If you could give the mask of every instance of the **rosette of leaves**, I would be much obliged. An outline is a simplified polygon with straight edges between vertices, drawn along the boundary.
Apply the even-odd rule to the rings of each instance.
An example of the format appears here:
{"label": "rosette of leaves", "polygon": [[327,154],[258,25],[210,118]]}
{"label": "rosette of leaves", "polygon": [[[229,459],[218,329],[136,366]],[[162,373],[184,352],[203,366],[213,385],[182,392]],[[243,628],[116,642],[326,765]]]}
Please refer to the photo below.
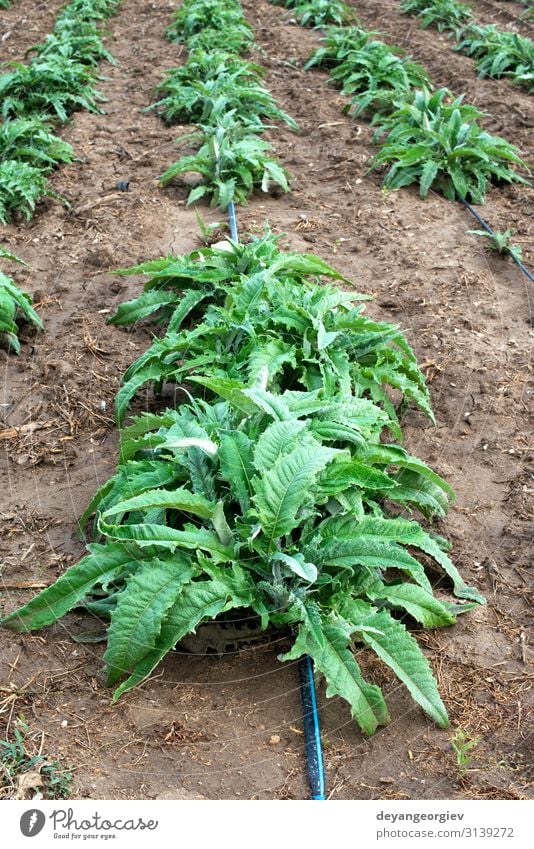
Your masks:
{"label": "rosette of leaves", "polygon": [[121,0],[73,0],[62,8],[56,20],[53,31],[43,42],[34,46],[28,50],[26,56],[35,52],[41,61],[58,59],[94,68],[100,61],[105,60],[114,63],[114,59],[104,46],[102,40],[103,30],[98,28],[97,23],[105,20],[115,14],[119,7]]}
{"label": "rosette of leaves", "polygon": [[514,165],[526,168],[517,148],[502,138],[485,132],[476,122],[483,115],[476,107],[462,102],[462,96],[454,98],[446,88],[433,92],[423,89],[415,92],[410,102],[396,102],[394,111],[389,116],[380,116],[375,141],[387,133],[380,150],[373,159],[372,167],[390,166],[384,178],[384,186],[389,189],[395,189],[415,183],[419,184],[421,197],[426,197],[431,187],[452,201],[458,198],[471,200],[475,203],[483,203],[487,190],[492,183],[517,182],[528,184],[527,180],[514,170]]}
{"label": "rosette of leaves", "polygon": [[232,55],[220,50],[211,52],[198,49],[189,52],[187,61],[184,65],[167,70],[165,80],[156,87],[156,91],[161,92],[166,96],[146,110],[158,108],[161,116],[169,123],[179,120],[172,106],[175,96],[181,97],[183,88],[194,90],[196,85],[208,83],[230,75],[236,78],[239,83],[259,82],[263,74],[262,67],[252,62]]}
{"label": "rosette of leaves", "polygon": [[293,11],[296,20],[303,26],[316,27],[320,27],[328,25],[341,25],[349,21],[353,18],[353,13],[349,6],[339,0],[279,0],[273,5],[281,5]]}
{"label": "rosette of leaves", "polygon": [[194,155],[185,156],[169,167],[159,178],[160,185],[165,185],[178,176],[187,173],[199,173],[203,180],[189,192],[188,205],[204,197],[210,199],[211,205],[226,209],[229,203],[244,204],[256,188],[267,193],[272,185],[280,186],[283,191],[289,191],[288,175],[278,161],[268,154],[274,149],[271,144],[238,122],[234,112],[224,112],[216,125],[201,126],[201,131],[186,137],[203,143]]}
{"label": "rosette of leaves", "polygon": [[185,43],[190,50],[199,49],[208,51],[221,49],[222,44],[228,53],[241,53],[251,46],[253,39],[253,33],[244,16],[240,3],[235,0],[185,0],[176,12],[173,21],[166,31],[167,38],[172,42]]}
{"label": "rosette of leaves", "polygon": [[167,73],[167,78],[157,89],[166,95],[149,109],[157,109],[162,118],[169,124],[176,122],[200,124],[204,126],[218,123],[221,116],[231,111],[234,115],[235,121],[259,131],[263,129],[262,119],[283,121],[295,130],[299,129],[296,122],[279,108],[273,96],[261,83],[255,65],[242,60],[225,58],[222,53],[215,69],[212,54],[196,53],[190,68],[188,63]]}
{"label": "rosette of leaves", "polygon": [[304,66],[306,70],[312,67],[336,67],[344,62],[353,51],[359,51],[372,39],[380,33],[376,31],[368,31],[356,26],[342,27],[329,26],[325,30],[325,35],[320,38],[320,47],[316,48]]}
{"label": "rosette of leaves", "polygon": [[263,67],[249,60],[232,55],[221,49],[209,52],[199,49],[188,51],[188,57],[184,65],[167,70],[166,75],[166,80],[155,89],[166,91],[168,84],[176,83],[176,85],[193,85],[200,82],[204,83],[227,74],[237,74],[240,80],[250,79],[254,81],[260,81],[266,71]]}
{"label": "rosette of leaves", "polygon": [[[320,276],[343,280],[342,275],[316,256],[280,252],[275,238],[269,234],[246,245],[229,245],[200,250],[187,257],[162,260],[129,270],[151,274],[140,297],[121,306],[111,322],[126,325],[162,310],[164,319],[169,321],[166,336],[156,340],[126,372],[117,399],[117,419],[121,421],[134,394],[146,383],[187,382],[194,374],[231,380],[245,382],[256,379],[265,367],[275,390],[321,390],[371,398],[385,409],[398,435],[396,408],[386,388],[393,388],[432,418],[427,387],[412,350],[397,326],[369,319],[355,303],[367,298],[319,283]],[[193,315],[197,321],[193,327],[183,326]]]}
{"label": "rosette of leaves", "polygon": [[[426,532],[417,521],[388,517],[376,501],[395,486],[387,473],[324,440],[324,426],[332,412],[339,417],[341,405],[294,392],[277,397],[258,385],[242,390],[232,403],[203,404],[138,419],[122,437],[130,457],[91,503],[86,514],[96,511],[96,527],[102,541],[89,546],[89,554],[30,602],[1,620],[4,626],[23,632],[49,625],[78,604],[110,620],[105,661],[109,686],[127,676],[114,692],[114,699],[143,681],[177,642],[204,622],[235,608],[259,616],[262,625],[297,630],[295,642],[283,660],[309,654],[327,682],[327,695],[344,697],[361,729],[368,735],[389,720],[381,690],[364,679],[351,648],[354,641],[370,647],[395,673],[422,707],[439,725],[447,725],[447,716],[428,662],[399,616],[410,616],[426,628],[452,624],[457,614],[483,599],[465,584],[448,556],[445,541]],[[459,605],[433,595],[426,562],[452,580],[455,594],[467,602]],[[356,402],[346,410],[350,422],[361,417],[365,427],[375,428],[382,412],[369,402]]]}
{"label": "rosette of leaves", "polygon": [[495,231],[489,232],[485,230],[468,230],[469,233],[480,237],[486,241],[486,245],[489,251],[495,252],[503,256],[511,256],[515,261],[520,263],[523,259],[521,245],[512,243],[512,236],[516,232],[507,227],[505,231]]}
{"label": "rosette of leaves", "polygon": [[102,21],[108,19],[117,12],[122,0],[70,0],[70,2],[62,8],[56,20],[55,30],[66,21],[73,20],[80,22]]}
{"label": "rosette of leaves", "polygon": [[27,66],[20,63],[10,63],[14,70],[0,76],[0,98],[3,118],[38,116],[42,119],[57,119],[64,123],[73,111],[83,108],[95,112],[99,111],[98,102],[106,99],[94,89],[94,76],[92,69],[78,62],[57,55],[38,59]]}
{"label": "rosette of leaves", "polygon": [[515,32],[498,30],[495,25],[479,26],[472,25],[467,29],[461,41],[453,48],[477,59],[477,68],[479,77],[508,77],[514,82],[520,84],[531,92],[534,90],[534,41]]}
{"label": "rosette of leaves", "polygon": [[[33,308],[31,296],[21,291],[11,278],[0,271],[0,340],[4,346],[18,354],[20,350],[20,343],[18,337],[18,322],[23,321],[33,324],[39,328],[43,328],[41,319]],[[0,258],[25,265],[23,261],[10,252],[6,250],[0,245]]]}
{"label": "rosette of leaves", "polygon": [[434,25],[441,31],[450,31],[458,35],[473,18],[472,10],[466,3],[455,0],[403,0],[400,4],[401,11],[407,14],[415,15],[421,19],[421,29]]}
{"label": "rosette of leaves", "polygon": [[103,60],[115,65],[115,60],[105,47],[99,34],[99,30],[93,22],[81,22],[69,19],[60,26],[41,43],[31,48],[26,55],[35,53],[42,59],[59,56],[64,59],[93,67]]}
{"label": "rosette of leaves", "polygon": [[70,144],[53,134],[50,127],[37,118],[18,118],[4,121],[0,126],[0,160],[16,160],[37,168],[46,173],[61,163],[71,163],[74,159],[74,152]]}
{"label": "rosette of leaves", "polygon": [[187,47],[191,50],[203,50],[211,52],[213,50],[220,50],[222,43],[229,54],[241,54],[251,49],[253,41],[253,34],[248,24],[244,21],[234,25],[227,29],[219,29],[213,26],[209,26],[190,36],[187,40]]}
{"label": "rosette of leaves", "polygon": [[[390,111],[394,100],[404,99],[416,88],[430,85],[430,79],[423,68],[406,57],[399,56],[391,47],[380,41],[365,40],[360,46],[345,54],[338,64],[332,54],[323,54],[330,67],[330,75],[333,82],[341,88],[342,94],[350,96],[355,116],[369,109],[381,113]],[[311,58],[306,67],[323,62],[315,53]],[[344,111],[350,111],[350,105]]]}

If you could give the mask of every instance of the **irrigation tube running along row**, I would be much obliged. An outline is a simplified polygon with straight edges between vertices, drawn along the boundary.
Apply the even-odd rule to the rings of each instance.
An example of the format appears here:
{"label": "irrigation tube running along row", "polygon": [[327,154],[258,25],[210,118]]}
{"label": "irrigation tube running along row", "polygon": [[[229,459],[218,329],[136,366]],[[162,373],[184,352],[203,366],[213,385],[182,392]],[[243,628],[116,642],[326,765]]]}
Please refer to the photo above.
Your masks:
{"label": "irrigation tube running along row", "polygon": [[[303,722],[307,768],[312,800],[326,800],[326,778],[320,728],[320,722],[316,692],[313,664],[309,655],[299,660],[298,666],[300,685],[301,700],[303,711]],[[234,203],[232,200],[228,206],[229,225],[232,241],[239,242],[236,212]]]}
{"label": "irrigation tube running along row", "polygon": [[[467,202],[468,195],[478,203],[482,203],[488,185],[497,180],[512,182],[528,182],[513,170],[512,164],[526,167],[516,148],[505,140],[482,131],[476,121],[483,113],[444,88],[436,90],[426,71],[408,57],[401,57],[385,42],[376,40],[376,34],[358,26],[328,26],[323,32],[322,45],[313,52],[304,68],[323,66],[327,68],[333,81],[350,100],[345,112],[353,111],[356,116],[369,111],[374,112],[372,124],[379,125],[372,142],[382,144],[372,163],[373,168],[386,164],[390,166],[383,180],[385,188],[397,189],[418,181],[421,196],[425,197],[433,186],[450,200],[459,200],[474,215],[473,209]],[[308,0],[307,26],[323,27],[324,11],[319,0]],[[506,250],[524,274],[532,281],[532,275],[513,251]],[[477,219],[489,234],[494,235],[491,227],[476,214]],[[351,20],[351,11],[345,6],[344,21]],[[294,6],[294,0],[286,0],[286,5]]]}
{"label": "irrigation tube running along row", "polygon": [[[299,661],[299,673],[300,683],[307,764],[312,800],[325,800],[325,774],[320,731],[320,727],[313,668],[313,664],[308,656]],[[235,205],[233,197],[228,202],[227,206],[230,234],[232,241],[239,243],[239,235]],[[240,4],[236,4],[236,21],[238,25],[246,25],[244,19],[239,17]],[[245,28],[243,32],[246,40],[248,34]],[[184,40],[187,46],[188,40],[184,32]],[[218,159],[218,152],[215,148],[214,154]],[[202,30],[197,35],[202,39]],[[239,55],[239,48],[236,46],[236,54]],[[230,3],[230,15],[233,10]]]}
{"label": "irrigation tube running along row", "polygon": [[[320,729],[320,725],[312,660],[308,656],[299,661],[298,665],[303,713],[303,722],[308,775],[311,789],[311,799],[316,800],[325,800],[325,774]],[[233,198],[228,201],[227,208],[231,241],[239,244],[239,235],[235,205]],[[236,20],[240,24],[244,23],[244,19],[239,20],[239,15]],[[202,30],[197,34],[202,40]],[[184,36],[184,40],[187,46],[188,39]],[[244,30],[245,39],[249,34]],[[216,148],[214,152],[217,158]]]}

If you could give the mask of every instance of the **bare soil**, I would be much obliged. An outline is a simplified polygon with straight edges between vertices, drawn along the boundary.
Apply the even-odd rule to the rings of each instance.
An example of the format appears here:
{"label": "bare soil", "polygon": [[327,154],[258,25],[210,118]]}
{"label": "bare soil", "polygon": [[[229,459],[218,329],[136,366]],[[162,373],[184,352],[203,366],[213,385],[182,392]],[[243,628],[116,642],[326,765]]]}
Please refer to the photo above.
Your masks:
{"label": "bare soil", "polygon": [[[485,798],[532,798],[531,589],[528,571],[532,556],[534,471],[532,443],[532,286],[511,262],[486,252],[480,240],[466,232],[478,226],[461,207],[434,194],[424,202],[413,189],[384,195],[379,174],[367,172],[373,149],[369,123],[342,115],[342,100],[322,72],[305,73],[300,66],[320,37],[291,23],[289,13],[262,0],[245,0],[271,90],[302,127],[298,135],[284,128],[271,133],[281,158],[293,175],[293,192],[282,197],[257,196],[238,214],[241,232],[260,232],[266,220],[295,249],[314,252],[341,268],[358,290],[375,296],[368,312],[404,327],[429,379],[437,427],[415,412],[407,414],[405,446],[434,466],[456,488],[458,499],[448,518],[436,528],[454,542],[453,556],[464,577],[487,594],[487,605],[462,617],[456,626],[418,635],[436,672],[451,721],[451,729],[434,728],[386,668],[362,650],[357,657],[369,677],[384,687],[393,722],[368,740],[361,735],[344,703],[319,693],[329,791],[333,799]],[[177,157],[174,140],[183,128],[168,128],[152,113],[142,113],[165,69],[182,62],[181,50],[162,37],[176,3],[127,0],[109,26],[108,45],[118,65],[102,67],[101,89],[108,98],[103,116],[78,112],[64,132],[80,160],[54,174],[53,186],[72,206],[49,201],[32,222],[5,227],[0,239],[32,265],[29,271],[12,270],[20,285],[35,295],[47,332],[24,331],[21,357],[0,353],[1,577],[4,609],[9,611],[60,574],[84,552],[75,524],[93,493],[115,468],[117,435],[111,412],[121,374],[152,338],[150,328],[118,329],[104,323],[117,304],[139,291],[140,280],[115,278],[105,272],[170,252],[186,252],[200,244],[194,212],[185,208],[185,185],[159,190],[155,178]],[[102,644],[76,643],[71,637],[96,625],[76,612],[51,628],[26,637],[0,631],[0,737],[12,734],[17,715],[24,715],[36,745],[44,733],[43,752],[75,767],[75,798],[304,798],[308,797],[296,666],[278,662],[284,640],[240,646],[222,655],[195,656],[178,650],[167,657],[151,680],[113,706],[102,677]],[[454,53],[435,30],[422,31],[389,0],[353,3],[365,25],[382,30],[387,41],[405,44],[439,84],[448,86],[487,111],[486,126],[518,144],[532,165],[532,99],[506,82],[476,80],[473,61]],[[528,267],[534,267],[532,227],[533,189],[516,187],[493,189],[482,211],[495,229],[515,228]],[[0,13],[0,34],[12,30],[2,47],[12,59],[49,31],[57,5],[23,1]],[[457,727],[479,738],[467,776],[460,778],[449,741]],[[224,221],[221,213],[201,209],[208,221]],[[119,180],[130,181],[128,193],[115,189]],[[476,3],[481,15],[497,4]],[[25,14],[32,23],[31,34],[20,22]],[[23,428],[17,437],[4,435],[13,427]]]}

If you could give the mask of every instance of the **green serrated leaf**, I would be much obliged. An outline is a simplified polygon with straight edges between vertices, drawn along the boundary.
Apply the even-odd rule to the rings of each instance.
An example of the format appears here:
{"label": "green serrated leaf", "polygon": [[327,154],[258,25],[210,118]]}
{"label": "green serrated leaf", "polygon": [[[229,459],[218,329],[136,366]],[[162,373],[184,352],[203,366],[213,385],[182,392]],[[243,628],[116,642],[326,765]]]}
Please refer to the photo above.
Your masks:
{"label": "green serrated leaf", "polygon": [[211,580],[194,582],[187,585],[182,593],[167,613],[162,623],[161,630],[155,642],[154,648],[138,662],[129,678],[115,690],[113,697],[114,702],[125,692],[136,686],[147,677],[164,656],[186,635],[194,631],[201,622],[214,618],[225,609],[248,605],[250,599],[232,595],[232,588],[220,581]]}
{"label": "green serrated leaf", "polygon": [[139,552],[133,547],[107,543],[103,545],[95,544],[88,546],[89,554],[67,570],[54,584],[41,592],[25,605],[2,619],[0,624],[15,631],[26,632],[41,628],[54,622],[75,606],[98,582],[108,581],[119,572],[128,567],[135,567],[139,558]]}
{"label": "green serrated leaf", "polygon": [[315,481],[319,473],[339,453],[333,449],[324,448],[318,444],[315,448],[306,446],[296,448],[276,461],[271,469],[264,473],[260,479],[256,477],[253,481],[254,494],[253,498],[261,525],[271,550],[277,540],[298,525],[297,512],[309,498],[309,488]]}
{"label": "green serrated leaf", "polygon": [[364,733],[371,734],[381,725],[385,725],[389,720],[387,709],[379,687],[366,682],[356,661],[349,647],[350,639],[345,629],[325,619],[322,623],[322,640],[320,644],[315,638],[312,631],[304,625],[300,626],[297,640],[292,650],[280,659],[285,660],[293,660],[307,653],[312,657],[316,669],[324,674],[327,684],[326,697],[340,696],[348,702],[353,716]]}
{"label": "green serrated leaf", "polygon": [[184,556],[175,554],[171,561],[164,562],[153,559],[148,566],[142,569],[127,581],[126,587],[119,597],[117,606],[111,617],[111,624],[108,631],[108,644],[104,657],[107,668],[107,685],[111,685],[123,675],[132,671],[140,660],[153,650],[167,613],[183,590],[183,585],[192,577],[194,570],[189,560]]}
{"label": "green serrated leaf", "polygon": [[[405,685],[412,696],[438,725],[444,727],[448,725],[447,711],[439,695],[436,683],[429,664],[414,638],[406,629],[404,625],[396,620],[386,611],[380,611],[366,618],[364,624],[377,629],[380,633],[365,631],[360,632],[361,639],[374,650],[377,655],[390,667]],[[356,628],[358,623],[353,621]]]}

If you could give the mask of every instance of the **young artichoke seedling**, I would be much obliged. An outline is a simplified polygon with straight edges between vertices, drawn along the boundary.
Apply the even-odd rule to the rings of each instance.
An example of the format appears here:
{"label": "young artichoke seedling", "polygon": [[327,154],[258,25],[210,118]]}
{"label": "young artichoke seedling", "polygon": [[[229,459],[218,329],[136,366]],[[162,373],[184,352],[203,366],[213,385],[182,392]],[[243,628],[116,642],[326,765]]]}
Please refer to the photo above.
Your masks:
{"label": "young artichoke seedling", "polygon": [[490,251],[494,251],[502,255],[508,255],[520,263],[523,259],[521,245],[511,243],[511,237],[516,232],[508,228],[504,231],[497,231],[490,233],[484,230],[468,230],[470,234],[476,235],[486,239],[486,246]]}

